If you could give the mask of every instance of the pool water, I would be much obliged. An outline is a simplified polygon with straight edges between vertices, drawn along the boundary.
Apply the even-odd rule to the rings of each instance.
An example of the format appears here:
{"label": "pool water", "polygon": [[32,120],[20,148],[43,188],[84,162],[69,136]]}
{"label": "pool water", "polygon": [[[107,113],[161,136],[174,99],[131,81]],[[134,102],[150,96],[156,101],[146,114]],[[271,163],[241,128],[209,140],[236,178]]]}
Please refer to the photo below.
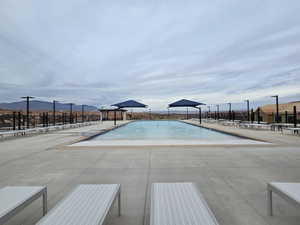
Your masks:
{"label": "pool water", "polygon": [[121,127],[95,137],[91,140],[153,140],[172,139],[179,140],[177,139],[204,140],[236,140],[241,138],[208,129],[192,125],[178,121],[135,121]]}

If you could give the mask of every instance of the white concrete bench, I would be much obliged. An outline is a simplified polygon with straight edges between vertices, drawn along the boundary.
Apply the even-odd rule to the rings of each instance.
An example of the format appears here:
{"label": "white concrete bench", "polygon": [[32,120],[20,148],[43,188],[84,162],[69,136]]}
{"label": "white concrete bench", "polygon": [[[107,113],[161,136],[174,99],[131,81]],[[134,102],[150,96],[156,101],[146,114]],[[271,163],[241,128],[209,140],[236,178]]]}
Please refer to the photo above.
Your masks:
{"label": "white concrete bench", "polygon": [[80,185],[76,188],[65,198],[61,201],[44,217],[36,224],[41,225],[98,225],[103,224],[107,215],[116,199],[118,197],[119,216],[121,214],[120,199],[121,192],[119,184],[103,184],[99,185],[95,184],[90,184],[88,185]]}
{"label": "white concrete bench", "polygon": [[272,182],[267,185],[268,195],[268,207],[269,215],[272,216],[273,214],[273,203],[272,194],[273,192],[277,194],[287,201],[291,203],[300,209],[300,183],[286,183]]}
{"label": "white concrete bench", "polygon": [[1,189],[0,190],[0,224],[2,224],[6,223],[9,219],[19,212],[24,208],[35,200],[42,196],[43,198],[43,214],[44,216],[47,212],[47,188],[45,187],[31,187],[25,186],[27,187],[5,187]]}
{"label": "white concrete bench", "polygon": [[300,128],[299,127],[297,128],[286,128],[286,130],[288,130],[292,132],[293,134],[297,134],[295,133],[299,134]]}
{"label": "white concrete bench", "polygon": [[219,225],[214,215],[208,206],[206,202],[201,193],[197,190],[196,186],[192,183],[155,183],[152,185],[151,200],[151,206],[150,225]]}

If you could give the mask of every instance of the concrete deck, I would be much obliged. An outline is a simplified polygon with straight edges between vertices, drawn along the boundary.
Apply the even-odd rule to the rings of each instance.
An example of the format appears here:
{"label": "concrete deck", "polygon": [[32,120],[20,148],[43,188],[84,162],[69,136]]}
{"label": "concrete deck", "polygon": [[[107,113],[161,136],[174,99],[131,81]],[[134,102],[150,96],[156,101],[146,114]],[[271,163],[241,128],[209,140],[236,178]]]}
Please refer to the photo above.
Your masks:
{"label": "concrete deck", "polygon": [[200,146],[198,145],[205,146],[229,146],[236,145],[240,146],[251,145],[271,145],[271,143],[265,142],[261,142],[249,139],[217,140],[201,140],[193,139],[189,140],[179,139],[173,140],[175,139],[155,140],[148,139],[146,140],[96,140],[84,141],[73,144],[69,146],[76,147],[93,147],[97,146],[102,147],[124,146],[129,147],[142,146],[140,147],[151,146],[188,146]]}
{"label": "concrete deck", "polygon": [[[274,217],[267,216],[266,183],[271,181],[292,182],[300,182],[300,138],[296,136],[283,135],[279,133],[234,128],[211,124],[202,124],[211,127],[267,141],[275,144],[271,146],[267,145],[259,147],[255,146],[219,146],[211,147],[207,146],[139,147],[101,147],[97,148],[79,147],[73,150],[66,146],[75,141],[102,130],[113,126],[113,122],[106,122],[102,124],[61,131],[29,137],[19,138],[0,142],[0,186],[15,185],[48,185],[49,210],[71,190],[79,183],[122,183],[122,205],[123,215],[117,218],[117,207],[107,222],[110,225],[147,225],[149,221],[149,193],[151,182],[179,182],[183,181],[196,182],[221,225],[299,225],[300,217],[300,211],[274,194]],[[41,203],[37,201],[23,211],[10,221],[7,225],[25,225],[34,224],[42,216]]]}

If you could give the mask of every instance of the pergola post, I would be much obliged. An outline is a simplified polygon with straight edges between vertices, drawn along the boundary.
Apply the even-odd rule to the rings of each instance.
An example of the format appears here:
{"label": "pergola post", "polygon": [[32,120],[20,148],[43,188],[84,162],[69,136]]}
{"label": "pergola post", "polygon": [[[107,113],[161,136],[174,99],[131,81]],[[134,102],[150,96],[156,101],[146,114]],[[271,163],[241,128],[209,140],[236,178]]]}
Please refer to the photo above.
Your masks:
{"label": "pergola post", "polygon": [[[127,101],[111,105],[112,106],[114,106],[118,108],[118,109],[129,108],[145,108],[148,106],[146,105],[133,100],[129,100]],[[116,109],[115,111],[115,125],[116,123]],[[133,113],[131,113],[131,119],[133,119]]]}
{"label": "pergola post", "polygon": [[186,119],[188,120],[188,107],[190,107],[197,108],[199,111],[199,123],[201,124],[202,121],[201,120],[202,113],[201,112],[201,107],[197,107],[197,106],[204,105],[205,105],[205,104],[198,102],[188,100],[184,99],[177,101],[168,105],[168,118],[169,116],[169,108],[174,107],[187,107]]}
{"label": "pergola post", "polygon": [[186,118],[188,121],[188,106],[186,109]]}
{"label": "pergola post", "polygon": [[199,107],[199,123],[200,125],[202,121],[200,120],[202,119],[201,116],[201,107]]}

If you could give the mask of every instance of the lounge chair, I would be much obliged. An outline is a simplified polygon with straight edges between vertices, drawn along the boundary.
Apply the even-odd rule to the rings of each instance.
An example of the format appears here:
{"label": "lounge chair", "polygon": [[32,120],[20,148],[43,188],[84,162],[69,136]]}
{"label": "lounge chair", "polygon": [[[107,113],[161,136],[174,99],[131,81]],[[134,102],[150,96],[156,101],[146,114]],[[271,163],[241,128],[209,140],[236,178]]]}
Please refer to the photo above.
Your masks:
{"label": "lounge chair", "polygon": [[24,208],[35,200],[42,196],[43,198],[43,214],[44,216],[47,212],[47,188],[43,186],[39,187],[40,186],[34,186],[13,187],[10,186],[0,189],[0,224],[4,224],[5,223],[12,217],[19,212]]}
{"label": "lounge chair", "polygon": [[214,215],[208,206],[206,202],[201,193],[197,190],[196,186],[192,183],[152,183],[151,200],[151,206],[150,225],[165,225],[169,224],[176,225],[219,225]]}
{"label": "lounge chair", "polygon": [[103,184],[99,185],[95,184],[89,184],[87,185],[80,185],[76,188],[66,197],[61,201],[44,217],[36,224],[39,225],[99,225],[103,224],[106,218],[108,213],[112,207],[114,202],[118,197],[118,201],[119,217],[121,214],[121,205],[120,198],[121,192],[119,184]]}
{"label": "lounge chair", "polygon": [[272,216],[273,214],[273,203],[272,194],[273,192],[277,194],[283,198],[284,199],[291,203],[295,206],[300,208],[300,183],[288,183],[270,182],[272,183],[268,183],[267,187],[268,195],[268,207],[269,215]]}

